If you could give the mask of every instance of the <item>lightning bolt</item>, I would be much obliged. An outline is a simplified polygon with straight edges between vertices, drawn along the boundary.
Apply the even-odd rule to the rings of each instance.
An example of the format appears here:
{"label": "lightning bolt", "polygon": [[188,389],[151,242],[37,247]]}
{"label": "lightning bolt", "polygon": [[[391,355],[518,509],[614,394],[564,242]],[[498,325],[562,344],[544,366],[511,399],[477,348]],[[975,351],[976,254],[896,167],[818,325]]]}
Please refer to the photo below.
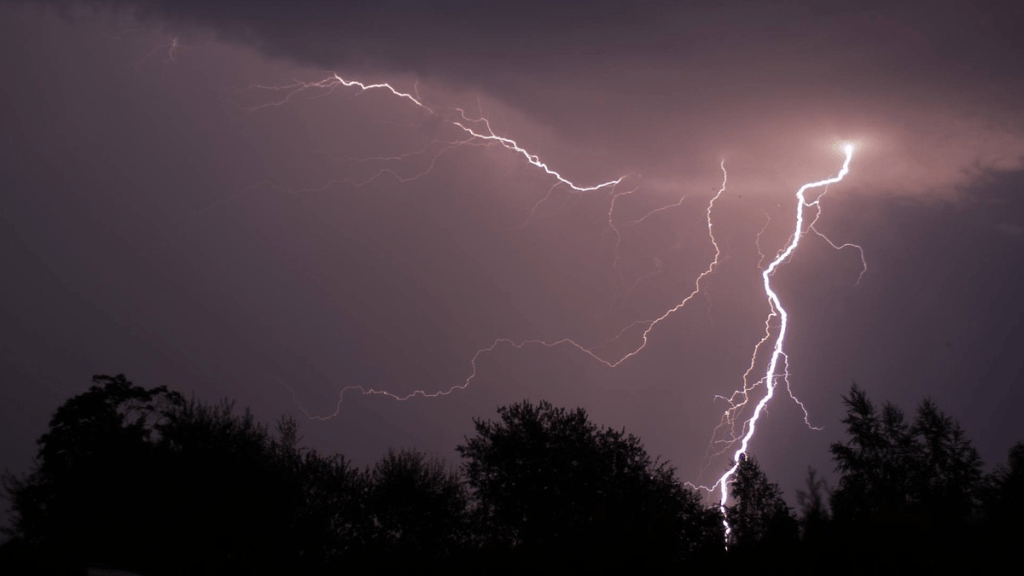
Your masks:
{"label": "lightning bolt", "polygon": [[[617,192],[616,188],[627,176],[593,185],[578,184],[568,179],[512,139],[497,134],[486,117],[471,117],[461,108],[436,111],[423,102],[419,95],[400,91],[388,83],[367,84],[335,74],[314,82],[297,81],[283,86],[254,85],[240,91],[258,90],[284,94],[278,98],[262,104],[240,108],[250,113],[272,107],[283,106],[304,94],[316,98],[328,95],[342,88],[354,88],[360,93],[380,91],[405,100],[425,111],[444,120],[462,133],[464,139],[452,141],[433,141],[442,147],[432,158],[427,168],[411,176],[401,176],[390,168],[383,169],[369,179],[351,183],[361,186],[385,174],[390,174],[402,183],[413,180],[430,172],[440,155],[461,146],[498,145],[517,154],[554,180],[546,196],[532,207],[524,226],[531,220],[540,205],[549,200],[554,190],[562,185],[574,193],[585,193],[611,189],[611,199],[608,214],[608,225],[616,237],[616,261],[623,227],[638,225],[660,213],[682,205],[685,195],[676,202],[653,210],[634,220],[616,224],[614,218],[615,205],[619,199],[637,192],[637,188],[624,192]],[[715,239],[712,212],[715,203],[725,190],[727,175],[723,160],[720,166],[723,176],[722,185],[708,203],[706,214],[708,234],[715,253],[710,265],[695,280],[694,288],[686,297],[657,317],[633,322],[623,328],[613,338],[594,346],[587,346],[569,338],[554,341],[536,340],[515,341],[507,338],[498,338],[485,348],[478,349],[472,358],[470,374],[464,382],[436,393],[417,390],[405,395],[398,395],[388,391],[353,385],[342,388],[335,411],[327,416],[315,416],[302,409],[310,418],[327,419],[337,415],[346,392],[358,392],[364,395],[381,395],[402,401],[415,397],[439,397],[466,388],[477,376],[477,359],[503,345],[518,349],[530,345],[549,347],[566,346],[577,350],[606,367],[614,368],[638,354],[647,346],[651,332],[670,316],[682,309],[702,291],[702,281],[718,267],[721,252]],[[615,342],[641,328],[638,345],[615,358],[608,358],[598,353],[597,349]],[[427,147],[418,151],[394,156],[354,159],[360,161],[399,161],[427,152]],[[289,192],[321,191],[338,182],[333,180],[320,187]],[[630,290],[645,279],[654,274],[648,274],[636,280]]]}
{"label": "lightning bolt", "polygon": [[[711,487],[687,485],[712,493],[717,489],[720,495],[718,505],[723,514],[726,545],[732,531],[726,515],[730,483],[755,434],[759,418],[773,397],[779,383],[785,383],[788,394],[803,411],[805,423],[812,428],[806,408],[792,392],[788,377],[788,358],[784,350],[789,321],[788,314],[770,281],[780,266],[790,258],[807,232],[814,232],[836,250],[854,248],[860,252],[862,268],[858,283],[867,269],[863,248],[853,243],[837,244],[814,227],[822,213],[820,202],[830,184],[838,183],[848,174],[854,146],[844,145],[845,160],[837,176],[802,185],[796,193],[796,224],[787,244],[762,271],[763,288],[770,307],[763,336],[754,348],[749,366],[742,378],[743,386],[727,397],[718,395],[728,406],[713,434],[705,459],[707,463],[735,447],[731,465]],[[412,94],[400,91],[388,83],[367,84],[333,75],[315,82],[297,82],[283,86],[251,86],[246,90],[262,90],[284,94],[279,99],[243,109],[249,112],[285,105],[300,96],[322,97],[342,88],[354,88],[360,93],[379,91],[407,101],[426,112],[443,120],[461,134],[461,138],[447,141],[435,140],[430,144],[438,147],[426,168],[410,176],[403,176],[388,166],[366,180],[348,183],[361,186],[387,174],[402,182],[416,179],[430,172],[441,155],[461,146],[500,146],[518,155],[554,181],[545,196],[533,206],[523,226],[529,223],[541,205],[550,200],[555,188],[566,187],[572,194],[611,190],[607,226],[615,237],[613,270],[619,262],[622,228],[639,225],[660,213],[682,205],[685,195],[676,202],[654,209],[640,217],[626,222],[615,222],[616,202],[638,192],[639,188],[617,191],[625,176],[602,183],[586,185],[571,181],[511,138],[497,134],[482,113],[472,118],[461,108],[435,110],[425,104],[415,86]],[[469,386],[478,376],[480,358],[504,346],[519,350],[527,346],[568,347],[609,368],[615,368],[644,350],[654,329],[673,314],[681,310],[703,290],[703,281],[718,268],[721,251],[714,234],[713,210],[716,202],[725,191],[728,177],[724,161],[720,164],[722,185],[709,201],[705,213],[709,240],[715,254],[706,269],[696,277],[692,292],[657,317],[631,322],[603,344],[587,346],[569,338],[551,341],[535,339],[517,341],[507,338],[496,338],[491,344],[476,351],[470,361],[470,372],[463,382],[435,392],[416,390],[407,394],[397,394],[387,390],[351,385],[340,389],[334,412],[319,415],[308,412],[288,385],[298,408],[310,419],[327,420],[337,416],[347,392],[384,396],[397,401],[445,396]],[[639,344],[611,359],[596,350],[613,343],[640,329]],[[429,153],[430,146],[405,154],[349,160],[363,162],[398,162]],[[764,346],[772,342],[770,359],[764,375],[752,384],[751,379]],[[749,417],[741,422],[740,415],[752,403],[753,393],[763,383],[765,390]],[[656,270],[635,280],[627,292],[649,277],[661,272],[661,263],[655,260]],[[769,217],[757,238],[760,265],[766,258],[760,249],[761,236],[771,222]],[[823,187],[822,193],[812,200],[807,199],[807,191]],[[814,208],[813,218],[805,226],[806,211]],[[315,190],[322,190],[338,182],[332,181]],[[787,362],[787,369],[779,371],[782,362]],[[777,330],[773,330],[773,322],[778,319]]]}
{"label": "lightning bolt", "polygon": [[[795,229],[788,243],[762,272],[763,287],[770,306],[770,312],[766,324],[766,334],[756,346],[752,355],[750,367],[743,376],[744,386],[727,399],[729,405],[718,428],[728,425],[734,433],[731,440],[726,441],[727,447],[720,454],[739,441],[739,446],[732,455],[732,465],[710,488],[718,487],[720,494],[719,506],[723,516],[726,546],[731,533],[726,507],[729,496],[729,483],[747,453],[750,442],[755,434],[759,417],[773,397],[779,378],[776,373],[780,362],[787,359],[784,349],[789,317],[771,283],[771,279],[777,269],[793,255],[804,233],[805,208],[814,207],[818,210],[808,229],[812,229],[820,213],[820,200],[824,193],[809,203],[805,194],[809,190],[840,182],[848,173],[854,149],[851,143],[843,147],[845,160],[838,174],[831,178],[805,184],[796,192],[797,203]],[[771,319],[779,317],[779,326],[766,372],[762,378],[752,385],[748,385],[748,376],[752,373],[760,349],[771,337]],[[737,437],[735,433],[735,422],[740,411],[749,402],[752,389],[763,383],[766,392],[756,404],[752,414],[742,425],[742,433]],[[805,421],[809,426],[807,409],[793,394],[789,384],[788,371],[780,375],[790,396],[804,412]],[[838,249],[842,248],[826,238],[827,243]],[[858,246],[849,244],[861,250],[863,263],[863,250]],[[743,401],[736,402],[741,396]],[[815,230],[819,236],[825,237]]]}
{"label": "lightning bolt", "polygon": [[367,84],[359,81],[345,79],[336,73],[326,78],[313,82],[297,81],[289,85],[279,86],[253,85],[245,90],[255,89],[283,93],[284,97],[260,105],[241,108],[249,113],[270,107],[283,106],[302,94],[312,92],[318,97],[329,95],[340,88],[356,88],[360,93],[372,91],[384,91],[410,102],[428,113],[442,117],[448,124],[461,130],[467,138],[463,140],[445,143],[449,145],[444,151],[456,146],[479,144],[496,144],[516,153],[524,158],[531,164],[556,180],[555,186],[564,185],[576,192],[590,192],[615,186],[624,180],[626,176],[594,185],[583,185],[572,182],[540,159],[538,155],[532,153],[521,146],[513,139],[496,134],[492,129],[489,121],[485,117],[471,118],[460,108],[453,108],[451,112],[458,113],[453,117],[443,118],[447,114],[436,112],[415,95],[400,91],[388,83]]}

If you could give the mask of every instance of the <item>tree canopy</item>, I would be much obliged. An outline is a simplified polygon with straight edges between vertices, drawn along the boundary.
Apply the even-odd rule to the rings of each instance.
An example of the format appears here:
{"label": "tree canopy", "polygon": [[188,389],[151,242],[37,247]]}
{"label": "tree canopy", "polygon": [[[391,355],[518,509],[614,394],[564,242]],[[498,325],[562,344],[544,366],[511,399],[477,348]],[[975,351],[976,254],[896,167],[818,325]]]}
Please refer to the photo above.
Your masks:
{"label": "tree canopy", "polygon": [[24,477],[5,476],[4,485],[13,502],[12,538],[0,551],[0,564],[17,551],[27,572],[72,572],[83,567],[113,568],[149,574],[200,573],[307,573],[405,571],[432,566],[468,571],[481,562],[513,569],[542,563],[571,570],[679,566],[721,546],[721,516],[680,483],[669,464],[649,457],[636,436],[591,424],[585,412],[525,402],[498,409],[500,422],[475,420],[477,434],[458,449],[464,460],[460,471],[415,450],[392,450],[373,465],[361,470],[339,455],[326,456],[299,446],[296,422],[284,417],[274,430],[256,421],[247,409],[238,414],[229,400],[210,405],[160,387],[146,390],[121,376],[95,376],[94,387],[59,406],[40,445],[34,470]]}
{"label": "tree canopy", "polygon": [[94,376],[94,385],[86,392],[68,400],[54,412],[49,431],[40,438],[35,468],[27,477],[4,477],[5,491],[11,496],[14,521],[11,546],[21,547],[23,560],[36,568],[30,571],[71,571],[71,567],[106,567],[134,570],[148,574],[285,572],[316,558],[322,566],[338,553],[339,538],[301,539],[352,522],[347,490],[360,488],[359,473],[338,458],[327,458],[296,447],[294,420],[282,419],[275,434],[248,413],[235,414],[230,401],[211,406],[160,387],[147,390],[120,376]]}
{"label": "tree canopy", "polygon": [[714,509],[703,506],[697,494],[681,485],[669,464],[649,457],[637,436],[591,424],[584,409],[566,410],[542,401],[536,405],[526,401],[497,409],[499,421],[475,419],[476,435],[457,448],[464,460],[463,468],[491,543],[509,546],[526,557],[560,558],[578,568],[591,565],[636,567],[640,559],[648,558],[669,565],[721,545],[721,518]]}
{"label": "tree canopy", "polygon": [[784,547],[796,542],[798,534],[798,526],[795,514],[783,497],[782,491],[777,484],[769,481],[753,456],[741,458],[731,482],[731,493],[737,502],[727,510],[727,518],[731,527],[730,544],[740,550],[759,551],[769,547]]}
{"label": "tree canopy", "polygon": [[374,549],[391,559],[390,564],[396,568],[404,562],[407,569],[452,557],[461,550],[469,537],[468,494],[458,473],[446,467],[444,462],[414,450],[391,450],[368,469],[368,482],[367,505],[375,532]]}
{"label": "tree canopy", "polygon": [[921,549],[935,549],[927,558],[936,568],[958,559],[950,557],[961,552],[972,537],[970,527],[978,507],[983,478],[981,458],[956,420],[945,414],[928,398],[919,403],[913,422],[907,423],[903,411],[887,402],[879,413],[862,390],[854,384],[844,402],[847,407],[846,423],[849,440],[832,444],[831,451],[841,477],[831,499],[834,517],[846,541],[887,551],[898,564],[921,567]]}
{"label": "tree canopy", "polygon": [[49,431],[38,439],[37,465],[27,479],[5,478],[6,489],[11,496],[14,521],[13,531],[29,546],[44,546],[53,551],[48,561],[55,565],[72,563],[86,556],[101,564],[124,548],[145,552],[147,548],[136,528],[150,512],[145,504],[153,499],[155,484],[160,479],[155,469],[158,430],[168,412],[185,404],[181,395],[161,387],[147,390],[132,384],[123,375],[113,376],[95,376],[90,390],[70,399],[57,409],[49,423]]}
{"label": "tree canopy", "polygon": [[887,402],[879,411],[856,385],[845,398],[847,438],[830,446],[840,479],[833,492],[810,470],[799,523],[777,484],[770,482],[753,456],[740,461],[730,483],[734,500],[726,512],[732,532],[726,552],[721,512],[679,481],[669,463],[650,457],[637,436],[592,423],[585,411],[526,401],[498,408],[496,420],[474,419],[474,433],[456,448],[463,461],[457,469],[416,450],[394,449],[366,467],[300,446],[296,421],[284,417],[270,428],[228,401],[208,404],[161,387],[145,389],[120,376],[96,376],[89,390],[64,402],[53,414],[48,431],[39,438],[35,465],[27,475],[2,477],[14,520],[0,549],[0,573],[82,573],[87,567],[126,570],[142,574],[385,573],[443,570],[447,573],[494,572],[520,573],[524,570],[605,573],[706,569],[728,572],[783,568],[792,571],[861,571],[882,565],[893,570],[991,569],[1013,559],[1020,536],[1024,480],[1024,442],[1012,446],[1007,463],[984,476],[979,455],[956,420],[925,398],[909,421],[899,408]]}
{"label": "tree canopy", "polygon": [[932,521],[948,522],[963,521],[976,507],[982,472],[981,458],[956,420],[945,414],[928,398],[921,402],[912,423],[907,423],[902,410],[887,402],[879,415],[864,392],[854,384],[849,395],[843,399],[849,410],[842,423],[847,425],[848,441],[833,443],[831,450],[838,469],[842,474],[838,488],[833,494],[832,504],[838,516],[853,519],[866,519],[888,514],[927,514]]}

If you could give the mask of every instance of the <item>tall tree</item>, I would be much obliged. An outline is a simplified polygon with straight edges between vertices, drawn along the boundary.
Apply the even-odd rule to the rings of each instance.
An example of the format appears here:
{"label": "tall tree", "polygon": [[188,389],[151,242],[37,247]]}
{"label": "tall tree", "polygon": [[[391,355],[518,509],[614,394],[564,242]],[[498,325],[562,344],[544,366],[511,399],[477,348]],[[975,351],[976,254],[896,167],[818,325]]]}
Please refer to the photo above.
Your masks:
{"label": "tall tree", "polygon": [[730,546],[740,550],[762,549],[769,546],[777,547],[795,543],[798,536],[798,523],[794,512],[785,501],[782,493],[777,484],[769,481],[753,456],[742,458],[731,481],[731,493],[737,502],[727,510],[726,517],[731,527]]}
{"label": "tall tree", "polygon": [[982,476],[980,457],[955,419],[941,412],[930,399],[922,401],[911,424],[906,422],[902,411],[888,402],[879,415],[862,390],[855,385],[844,399],[848,410],[845,420],[849,440],[832,444],[831,451],[841,477],[831,499],[832,509],[841,540],[850,546],[869,546],[892,559],[894,568],[906,569],[941,568],[967,561],[963,552],[972,538],[970,526],[972,516],[976,511]]}
{"label": "tall tree", "polygon": [[805,482],[805,490],[796,491],[797,502],[800,507],[799,521],[803,540],[813,542],[822,538],[830,519],[830,515],[826,496],[828,492],[828,487],[826,481],[818,476],[817,471],[812,467],[808,467],[808,472]]}
{"label": "tall tree", "polygon": [[918,476],[914,486],[916,499],[923,511],[929,515],[931,521],[946,524],[962,522],[968,518],[977,507],[982,477],[982,459],[957,421],[944,413],[928,398],[919,405],[911,433],[918,439],[920,447]]}
{"label": "tall tree", "polygon": [[919,447],[906,422],[902,410],[888,402],[879,415],[864,392],[854,384],[849,395],[843,398],[848,413],[842,421],[847,427],[848,441],[832,443],[831,450],[836,468],[841,474],[839,485],[832,495],[831,506],[837,518],[852,520],[868,519],[883,515],[904,514],[911,500],[911,485],[915,477]]}

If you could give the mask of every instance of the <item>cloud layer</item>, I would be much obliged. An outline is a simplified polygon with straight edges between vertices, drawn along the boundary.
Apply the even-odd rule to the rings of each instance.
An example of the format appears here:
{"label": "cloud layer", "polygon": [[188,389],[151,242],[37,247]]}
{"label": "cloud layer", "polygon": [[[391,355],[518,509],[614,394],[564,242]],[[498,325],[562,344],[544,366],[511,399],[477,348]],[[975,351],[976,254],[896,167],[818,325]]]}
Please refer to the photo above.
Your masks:
{"label": "cloud layer", "polygon": [[[792,2],[757,5],[747,2],[674,3],[649,1],[621,2],[459,1],[326,2],[134,1],[120,0],[85,3],[126,15],[173,34],[207,33],[304,66],[339,71],[378,81],[404,74],[443,91],[473,91],[518,110],[571,145],[613,152],[625,170],[678,178],[725,154],[748,154],[768,159],[755,177],[776,187],[790,184],[772,177],[771,170],[786,172],[807,158],[808,147],[830,147],[838,138],[860,140],[871,153],[858,158],[875,178],[861,182],[865,189],[893,192],[949,192],[965,184],[977,168],[1018,169],[1024,157],[1024,120],[1017,96],[1024,88],[1018,70],[1024,68],[1024,35],[1018,30],[1023,11],[1016,2]],[[49,2],[63,7],[81,3]]]}

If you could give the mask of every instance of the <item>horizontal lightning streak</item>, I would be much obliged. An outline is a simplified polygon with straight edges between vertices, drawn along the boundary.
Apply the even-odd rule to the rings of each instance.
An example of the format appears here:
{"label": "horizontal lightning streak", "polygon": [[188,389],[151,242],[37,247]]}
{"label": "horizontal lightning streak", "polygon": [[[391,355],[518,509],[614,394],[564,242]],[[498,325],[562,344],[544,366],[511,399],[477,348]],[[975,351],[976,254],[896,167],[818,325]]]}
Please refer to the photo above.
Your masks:
{"label": "horizontal lightning streak", "polygon": [[[430,393],[423,390],[417,390],[405,395],[357,385],[347,386],[340,390],[335,411],[328,415],[313,415],[300,406],[300,410],[309,418],[323,420],[335,417],[339,412],[345,393],[357,391],[364,395],[379,395],[402,401],[417,397],[429,398],[449,395],[456,390],[463,390],[476,378],[478,371],[477,362],[481,355],[494,351],[499,345],[507,345],[517,349],[530,345],[549,347],[567,346],[576,349],[606,367],[614,368],[636,355],[647,346],[651,332],[663,321],[686,306],[702,290],[702,282],[719,264],[720,250],[714,236],[713,223],[711,215],[715,202],[725,190],[727,175],[723,161],[720,167],[723,174],[722,185],[709,202],[706,212],[709,239],[716,253],[708,268],[697,277],[693,291],[678,303],[656,318],[636,321],[625,327],[614,337],[601,345],[613,343],[635,327],[644,326],[638,346],[614,360],[603,357],[594,351],[596,347],[587,347],[569,338],[554,341],[534,340],[515,341],[505,338],[498,338],[488,347],[477,350],[471,361],[472,371],[465,381],[448,389]],[[458,119],[446,121],[467,135],[465,140],[453,142],[433,142],[445,146],[434,155],[428,167],[415,175],[403,177],[390,168],[384,168],[367,180],[350,183],[360,187],[384,174],[390,174],[402,183],[413,180],[430,172],[439,157],[447,151],[460,146],[497,144],[520,155],[529,163],[556,180],[547,194],[530,212],[531,219],[539,205],[548,200],[556,187],[564,185],[575,192],[591,192],[609,188],[613,190],[608,217],[609,225],[619,239],[619,227],[637,225],[656,214],[681,205],[685,196],[676,203],[658,208],[637,219],[617,225],[612,222],[615,203],[620,197],[633,194],[637,189],[617,194],[614,188],[624,180],[625,176],[595,185],[582,185],[572,182],[512,139],[496,134],[486,117],[470,118],[462,108],[453,108],[458,114]],[[311,91],[323,91],[313,97],[321,97],[332,93],[340,87],[354,87],[363,92],[373,90],[385,91],[405,100],[432,114],[440,115],[422,102],[418,94],[418,87],[414,87],[415,95],[399,91],[387,83],[368,84],[345,79],[336,74],[315,82],[297,82],[284,86],[255,85],[248,88],[286,93],[282,99],[244,109],[251,112],[287,104],[300,94]],[[395,156],[358,159],[364,161],[397,161],[426,152],[426,148],[419,151]],[[339,182],[333,180],[322,186],[298,191],[322,191]],[[616,258],[618,247],[618,238],[616,244]]]}
{"label": "horizontal lightning streak", "polygon": [[[522,156],[531,164],[556,179],[558,184],[562,184],[578,192],[588,192],[614,186],[622,182],[625,176],[599,184],[587,186],[577,184],[569,180],[542,161],[539,156],[528,151],[511,138],[497,135],[486,118],[470,119],[461,108],[455,108],[460,118],[453,120],[446,120],[449,124],[460,129],[470,137],[467,141],[452,143],[452,146],[472,144],[474,140],[497,144]],[[283,92],[287,94],[282,99],[243,109],[249,112],[253,112],[270,107],[277,107],[287,104],[296,96],[304,92],[315,90],[324,91],[319,96],[331,94],[339,87],[357,88],[362,92],[374,90],[381,90],[408,101],[431,114],[440,115],[427,105],[417,96],[399,91],[388,83],[380,83],[368,84],[343,78],[336,73],[329,77],[315,82],[306,82],[298,81],[285,86],[272,86],[258,85],[250,86],[247,90],[254,89]],[[478,131],[468,125],[482,123],[486,131]],[[420,174],[412,178],[398,179],[404,181],[424,175]]]}
{"label": "horizontal lightning streak", "polygon": [[522,349],[527,346],[539,346],[550,348],[566,346],[577,350],[605,367],[615,368],[639,353],[647,346],[649,336],[655,327],[674,313],[684,308],[702,289],[702,281],[715,270],[719,263],[720,250],[714,235],[712,213],[715,203],[726,189],[727,175],[723,161],[720,166],[723,176],[721,187],[709,202],[706,212],[709,239],[715,251],[714,258],[707,268],[696,279],[693,291],[677,304],[655,319],[634,322],[622,330],[604,345],[615,341],[632,328],[640,325],[645,326],[640,343],[637,347],[614,360],[607,359],[594,351],[596,347],[587,347],[569,338],[552,341],[536,339],[517,341],[506,338],[495,339],[489,346],[477,350],[470,361],[471,371],[466,380],[461,383],[436,392],[429,392],[418,390],[402,395],[387,391],[355,385],[346,386],[340,390],[334,412],[326,415],[316,415],[308,412],[294,396],[297,406],[308,418],[318,420],[328,420],[337,416],[340,412],[341,405],[347,392],[358,392],[363,395],[374,396],[384,396],[399,401],[405,401],[416,397],[431,398],[446,396],[457,390],[465,390],[478,375],[478,360],[484,355],[493,351],[503,344],[516,349]]}

